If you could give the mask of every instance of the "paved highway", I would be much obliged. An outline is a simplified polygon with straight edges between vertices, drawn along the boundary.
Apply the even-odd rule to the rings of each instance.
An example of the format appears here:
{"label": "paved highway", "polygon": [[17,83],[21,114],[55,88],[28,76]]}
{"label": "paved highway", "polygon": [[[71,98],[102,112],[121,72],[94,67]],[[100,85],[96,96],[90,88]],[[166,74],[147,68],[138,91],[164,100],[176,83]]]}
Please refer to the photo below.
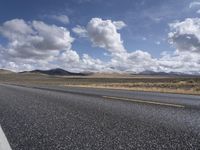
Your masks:
{"label": "paved highway", "polygon": [[200,149],[200,96],[170,94],[166,94],[147,92],[135,92],[119,90],[94,89],[86,88],[38,87],[30,87],[0,84],[0,125],[10,145],[13,150],[73,150],[83,149],[92,150],[145,149],[171,149],[190,150]]}

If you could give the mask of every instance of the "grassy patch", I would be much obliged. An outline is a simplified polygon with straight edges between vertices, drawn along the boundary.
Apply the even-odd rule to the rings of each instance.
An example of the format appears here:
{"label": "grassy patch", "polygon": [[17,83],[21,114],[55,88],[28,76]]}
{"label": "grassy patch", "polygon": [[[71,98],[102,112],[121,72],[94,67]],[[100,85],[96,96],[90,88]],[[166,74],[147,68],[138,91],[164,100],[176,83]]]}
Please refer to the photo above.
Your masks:
{"label": "grassy patch", "polygon": [[192,94],[196,94],[200,95],[200,77],[168,77],[148,76],[144,76],[122,77],[103,77],[89,77],[91,76],[85,77],[74,77],[64,77],[52,76],[37,74],[1,74],[0,77],[0,82],[4,83],[21,84],[39,85],[60,86],[72,86],[93,87],[100,88],[123,89],[132,90],[147,91],[151,91],[164,92],[173,93]]}

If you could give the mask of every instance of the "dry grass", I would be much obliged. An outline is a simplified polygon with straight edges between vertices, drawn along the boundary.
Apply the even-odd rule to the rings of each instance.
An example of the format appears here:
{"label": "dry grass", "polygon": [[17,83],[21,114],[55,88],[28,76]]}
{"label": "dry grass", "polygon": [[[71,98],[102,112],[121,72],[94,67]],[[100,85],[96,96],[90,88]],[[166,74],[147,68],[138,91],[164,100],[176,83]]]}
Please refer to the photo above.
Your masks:
{"label": "dry grass", "polygon": [[2,83],[21,84],[38,85],[59,86],[68,86],[89,87],[98,88],[121,89],[131,90],[144,91],[150,91],[163,92],[172,93],[191,94],[195,94],[200,95],[200,77],[173,77],[151,76],[137,76],[135,75],[131,77],[118,77],[114,76],[114,77],[110,76],[102,77],[90,77],[92,76],[86,77],[64,77],[52,76],[37,74],[0,74],[0,82]]}
{"label": "dry grass", "polygon": [[192,88],[193,89],[186,89],[178,88],[174,89],[166,88],[150,87],[127,87],[123,85],[122,86],[118,85],[119,86],[110,85],[112,86],[108,85],[103,85],[92,84],[88,85],[66,85],[64,86],[71,87],[79,87],[94,88],[98,88],[115,89],[129,90],[136,91],[144,91],[153,92],[170,93],[183,94],[200,95],[200,91]]}

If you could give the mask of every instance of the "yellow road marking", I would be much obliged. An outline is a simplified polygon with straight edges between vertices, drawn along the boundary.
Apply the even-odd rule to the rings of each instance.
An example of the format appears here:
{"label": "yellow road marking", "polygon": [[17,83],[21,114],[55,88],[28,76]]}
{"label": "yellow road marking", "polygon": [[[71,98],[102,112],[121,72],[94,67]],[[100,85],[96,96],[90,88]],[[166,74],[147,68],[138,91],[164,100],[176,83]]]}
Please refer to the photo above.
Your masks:
{"label": "yellow road marking", "polygon": [[186,108],[184,107],[186,106],[177,104],[169,103],[165,103],[153,101],[139,100],[132,99],[128,98],[117,97],[107,96],[103,96],[103,98],[112,99],[117,100],[121,100],[134,102],[138,103],[151,104],[157,105],[168,106],[182,108]]}

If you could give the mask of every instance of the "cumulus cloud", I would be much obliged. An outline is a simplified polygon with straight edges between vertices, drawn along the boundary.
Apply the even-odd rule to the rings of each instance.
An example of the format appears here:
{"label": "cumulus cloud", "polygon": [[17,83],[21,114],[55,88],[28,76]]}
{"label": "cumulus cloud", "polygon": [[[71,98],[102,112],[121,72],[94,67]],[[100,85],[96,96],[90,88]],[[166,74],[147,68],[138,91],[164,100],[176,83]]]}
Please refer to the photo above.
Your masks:
{"label": "cumulus cloud", "polygon": [[58,27],[54,25],[48,25],[43,22],[39,21],[33,21],[32,23],[32,27],[37,31],[36,35],[42,37],[42,39],[43,39],[41,43],[38,43],[35,45],[39,47],[37,49],[57,50],[58,49],[70,49],[71,47],[71,43],[72,43],[74,39],[70,36],[70,33],[66,28],[62,27]]}
{"label": "cumulus cloud", "polygon": [[87,37],[88,35],[87,30],[85,28],[78,25],[76,27],[72,28],[72,31],[78,35],[80,37]]}
{"label": "cumulus cloud", "polygon": [[10,69],[15,71],[19,71],[37,69],[47,69],[60,67],[66,69],[70,71],[98,71],[106,69],[105,64],[101,60],[93,58],[86,54],[81,57],[76,51],[72,49],[72,44],[74,40],[67,28],[46,24],[45,22],[34,20],[28,22],[22,19],[15,19],[4,22],[0,27],[0,35],[9,40],[5,46],[0,45],[0,67]]}
{"label": "cumulus cloud", "polygon": [[[8,44],[4,47],[1,46],[0,50],[2,55],[1,64],[7,65],[6,61],[7,62],[11,62],[12,65],[9,66],[14,68],[14,70],[18,68],[17,65],[20,65],[22,69],[27,66],[29,70],[31,65],[32,68],[40,66],[39,68],[47,66],[52,66],[49,64],[53,62],[57,63],[56,60],[58,59],[62,60],[63,64],[65,63],[69,64],[70,62],[74,63],[74,61],[78,62],[79,56],[75,51],[71,50],[71,46],[74,40],[70,35],[70,33],[67,29],[63,27],[59,27],[55,25],[49,25],[41,21],[35,21],[27,22],[22,19],[14,19],[6,22],[0,27],[0,34],[8,39]],[[24,66],[23,64],[33,64],[29,65]],[[16,65],[13,65],[15,63]]]}
{"label": "cumulus cloud", "polygon": [[171,27],[172,32],[169,33],[169,35],[170,43],[174,45],[177,49],[179,51],[185,51],[196,52],[200,53],[200,19],[198,18],[189,18],[181,22],[177,22],[170,24],[170,29]]}
{"label": "cumulus cloud", "polygon": [[123,41],[121,40],[121,36],[118,32],[119,28],[120,30],[125,24],[121,22],[123,21],[117,22],[113,22],[110,20],[103,20],[100,18],[92,18],[89,22],[86,28],[88,35],[94,46],[104,48],[113,54],[117,54],[125,52],[125,49],[123,45]]}
{"label": "cumulus cloud", "polygon": [[123,45],[123,41],[121,40],[121,36],[118,32],[118,30],[119,30],[126,26],[126,25],[123,21],[119,21],[103,20],[100,18],[92,18],[86,27],[77,26],[72,29],[74,33],[75,33],[81,37],[89,37],[94,46],[104,48],[113,54],[117,54],[120,53],[125,52],[125,49]]}
{"label": "cumulus cloud", "polygon": [[159,70],[167,71],[168,72],[172,71],[173,72],[192,73],[190,74],[194,73],[199,74],[200,72],[199,67],[200,69],[200,19],[198,18],[188,18],[182,21],[177,21],[169,25],[171,30],[172,31],[168,34],[169,36],[169,42],[177,49],[172,54],[164,53],[160,59],[158,60],[159,66]]}
{"label": "cumulus cloud", "polygon": [[68,16],[64,15],[53,15],[49,16],[49,17],[64,24],[68,24],[70,21]]}
{"label": "cumulus cloud", "polygon": [[130,53],[126,52],[122,57],[113,57],[111,62],[110,64],[111,68],[115,68],[113,69],[118,70],[124,72],[134,72],[136,73],[141,72],[147,70],[152,70],[156,71],[157,64],[156,63],[156,59],[153,59],[151,55],[147,52],[141,50],[137,50],[135,51]]}
{"label": "cumulus cloud", "polygon": [[165,55],[164,55],[158,60],[159,66],[158,70],[160,71],[171,72],[178,72],[192,74],[199,74],[200,72],[199,68],[200,66],[200,55],[194,53],[188,52],[182,52],[176,51],[171,54],[166,53]]}
{"label": "cumulus cloud", "polygon": [[126,26],[126,24],[122,21],[102,20],[104,19],[98,18],[92,18],[84,29],[84,26],[80,28],[85,30],[84,33],[87,33],[87,37],[91,40],[92,44],[97,47],[103,48],[109,52],[111,53],[111,61],[103,65],[107,68],[105,69],[111,71],[123,71],[138,72],[143,71],[146,69],[154,69],[154,68],[156,64],[156,60],[153,59],[149,53],[139,50],[129,53],[125,48],[122,41],[120,33],[117,31],[119,30]]}
{"label": "cumulus cloud", "polygon": [[35,20],[31,21],[26,21],[22,19],[14,19],[3,23],[0,27],[0,35],[7,39],[7,45],[4,46],[0,45],[0,67],[20,71],[20,70],[43,69],[55,68],[60,67],[72,71],[84,71],[127,72],[139,72],[147,70],[156,71],[174,72],[193,73],[200,73],[200,19],[196,18],[189,18],[182,21],[178,21],[170,24],[169,42],[177,48],[173,53],[163,52],[160,58],[153,58],[150,53],[141,50],[137,50],[130,52],[124,47],[119,30],[127,25],[121,21],[104,20],[100,18],[92,18],[85,27],[77,26],[71,30],[80,36],[83,37],[89,38],[93,46],[104,48],[111,59],[109,61],[105,61],[92,57],[88,54],[79,55],[72,47],[74,40],[67,28],[47,24],[44,22]]}
{"label": "cumulus cloud", "polygon": [[[106,68],[109,68],[115,71],[141,72],[146,70],[172,72],[184,72],[191,73],[191,71],[196,73],[200,73],[199,66],[200,68],[200,55],[195,54],[200,52],[200,46],[199,42],[200,36],[200,19],[196,18],[191,18],[184,20],[186,21],[172,23],[169,25],[171,30],[169,34],[169,39],[171,44],[176,47],[177,50],[172,54],[167,54],[169,53],[164,54],[159,58],[154,58],[147,52],[141,50],[137,50],[132,52],[128,52],[123,45],[123,42],[119,32],[117,31],[126,25],[120,25],[113,21],[109,20],[104,20],[100,18],[94,18],[89,21],[87,26],[83,28],[85,34],[87,31],[88,37],[95,46],[103,48],[111,53],[111,61],[106,64]],[[160,42],[155,43],[160,45]],[[194,69],[189,69],[191,67]]]}
{"label": "cumulus cloud", "polygon": [[28,34],[33,32],[32,28],[23,20],[21,19],[12,19],[14,20],[6,21],[0,29],[1,33],[3,33],[4,36],[9,37],[9,39],[15,39],[17,34]]}
{"label": "cumulus cloud", "polygon": [[0,28],[0,32],[3,36],[9,40],[9,44],[7,46],[7,53],[11,56],[16,57],[27,58],[31,58],[35,57],[39,59],[42,58],[50,56],[53,54],[58,54],[60,50],[69,50],[74,39],[70,36],[70,34],[68,30],[62,27],[58,27],[54,25],[48,25],[43,22],[39,21],[25,22],[24,20],[20,19],[13,19],[15,20],[8,21],[3,24]]}
{"label": "cumulus cloud", "polygon": [[92,58],[92,57],[87,54],[84,54],[82,60],[82,64],[83,64],[82,68],[85,70],[90,71],[100,71],[102,70],[107,71],[107,69],[106,64],[101,61],[102,60]]}

